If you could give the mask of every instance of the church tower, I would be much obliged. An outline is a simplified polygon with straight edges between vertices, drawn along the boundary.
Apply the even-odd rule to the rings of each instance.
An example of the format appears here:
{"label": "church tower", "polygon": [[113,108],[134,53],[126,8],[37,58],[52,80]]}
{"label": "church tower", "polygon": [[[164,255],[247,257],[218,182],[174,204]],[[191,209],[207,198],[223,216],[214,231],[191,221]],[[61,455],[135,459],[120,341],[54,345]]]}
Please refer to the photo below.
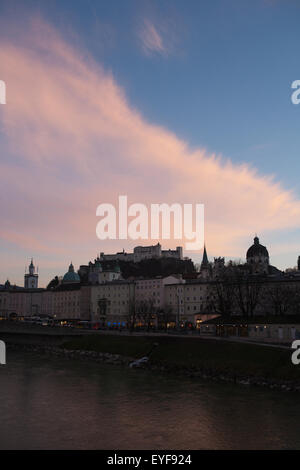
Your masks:
{"label": "church tower", "polygon": [[25,273],[24,278],[24,287],[28,289],[33,289],[38,288],[38,275],[39,274],[35,273],[35,267],[33,264],[33,259],[31,259],[31,262],[28,269],[28,273]]}
{"label": "church tower", "polygon": [[207,279],[210,278],[211,274],[211,266],[208,260],[208,258],[205,243],[204,245],[203,256],[201,264],[199,277],[203,279]]}

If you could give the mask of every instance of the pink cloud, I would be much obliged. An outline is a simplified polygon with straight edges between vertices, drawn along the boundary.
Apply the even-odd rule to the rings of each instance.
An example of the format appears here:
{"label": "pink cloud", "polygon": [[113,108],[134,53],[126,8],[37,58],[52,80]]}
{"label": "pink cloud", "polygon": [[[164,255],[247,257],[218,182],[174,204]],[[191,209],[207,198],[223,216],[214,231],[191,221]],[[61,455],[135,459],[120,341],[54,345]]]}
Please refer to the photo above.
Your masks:
{"label": "pink cloud", "polygon": [[[90,57],[64,41],[54,29],[40,21],[35,21],[31,31],[8,42],[2,41],[0,51],[1,74],[7,85],[7,105],[1,108],[0,118],[5,156],[0,163],[1,197],[4,202],[0,236],[28,250],[31,244],[38,251],[79,263],[86,263],[96,252],[133,246],[132,242],[122,244],[115,242],[100,243],[95,234],[97,205],[102,202],[116,202],[119,194],[127,194],[130,203],[137,202],[148,204],[158,202],[205,203],[206,213],[206,238],[215,253],[243,256],[245,240],[249,240],[253,233],[288,229],[299,226],[300,203],[291,192],[287,191],[269,177],[263,176],[245,165],[236,165],[200,148],[194,151],[173,133],[162,127],[148,122],[128,101],[124,91],[111,75]],[[158,38],[153,43],[160,47]],[[177,239],[169,245],[179,244]]]}

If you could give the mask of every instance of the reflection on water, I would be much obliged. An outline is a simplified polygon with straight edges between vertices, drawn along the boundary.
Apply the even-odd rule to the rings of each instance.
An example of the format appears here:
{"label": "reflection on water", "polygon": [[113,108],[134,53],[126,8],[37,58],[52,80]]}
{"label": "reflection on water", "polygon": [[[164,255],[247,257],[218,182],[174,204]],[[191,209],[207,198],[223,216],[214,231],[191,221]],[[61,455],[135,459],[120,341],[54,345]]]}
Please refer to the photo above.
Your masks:
{"label": "reflection on water", "polygon": [[268,390],[210,383],[172,377],[159,376],[149,372],[98,364],[34,356],[29,353],[9,353],[6,366],[0,366],[0,449],[200,449],[300,449],[300,433],[299,429],[300,407],[299,395],[295,393],[273,392]]}

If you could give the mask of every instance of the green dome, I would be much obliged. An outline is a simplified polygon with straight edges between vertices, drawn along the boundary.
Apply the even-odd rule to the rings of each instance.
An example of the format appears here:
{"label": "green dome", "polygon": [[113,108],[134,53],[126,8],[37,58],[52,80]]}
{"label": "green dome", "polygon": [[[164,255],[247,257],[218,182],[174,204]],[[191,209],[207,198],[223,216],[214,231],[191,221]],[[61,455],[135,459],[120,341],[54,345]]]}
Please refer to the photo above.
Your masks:
{"label": "green dome", "polygon": [[63,279],[63,283],[71,283],[80,282],[80,278],[78,274],[75,271],[74,273],[74,268],[72,262],[69,267],[69,271],[64,275]]}

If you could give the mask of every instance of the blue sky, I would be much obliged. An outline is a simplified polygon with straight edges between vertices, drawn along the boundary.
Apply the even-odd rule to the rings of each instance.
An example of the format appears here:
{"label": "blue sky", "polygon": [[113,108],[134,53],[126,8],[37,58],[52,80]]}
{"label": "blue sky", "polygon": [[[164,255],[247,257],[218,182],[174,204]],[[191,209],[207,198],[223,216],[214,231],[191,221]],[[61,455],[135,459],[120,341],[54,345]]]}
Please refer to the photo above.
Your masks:
{"label": "blue sky", "polygon": [[[298,46],[300,37],[299,24],[300,3],[296,1],[257,0],[247,1],[238,0],[188,1],[173,0],[153,1],[134,0],[96,1],[89,0],[13,1],[1,0],[0,15],[7,27],[0,32],[0,41],[7,36],[10,25],[16,23],[22,24],[25,31],[32,16],[38,15],[62,33],[66,41],[95,59],[122,89],[132,109],[136,109],[146,121],[167,129],[187,144],[191,151],[200,147],[210,153],[219,154],[237,164],[245,164],[257,170],[259,175],[271,176],[285,189],[293,192],[296,199],[300,199],[299,160],[299,139],[300,107],[291,103],[291,83],[300,77]],[[300,248],[299,227],[290,228],[287,244],[291,243],[292,249],[275,250],[274,263],[282,267],[294,265]],[[267,229],[264,235],[269,245],[282,244],[284,235],[279,228],[275,233]],[[253,233],[249,233],[249,242],[257,229],[253,219]],[[211,181],[212,191],[219,181]]]}
{"label": "blue sky", "polygon": [[[39,11],[63,31],[72,35],[76,32],[78,41],[85,46],[94,57],[111,70],[117,81],[122,84],[131,102],[150,120],[167,127],[194,146],[203,146],[214,152],[219,152],[237,162],[248,162],[263,172],[270,173],[299,194],[300,184],[298,176],[299,122],[299,108],[290,102],[292,80],[299,78],[299,61],[298,57],[300,4],[295,1],[222,1],[203,2],[199,1],[114,1],[29,1],[25,2],[27,11]],[[165,28],[164,37],[169,47],[168,36],[170,36],[170,50],[166,56],[155,52],[149,55],[143,54],[137,40],[137,31],[145,16]],[[21,2],[17,1],[16,14]]]}

